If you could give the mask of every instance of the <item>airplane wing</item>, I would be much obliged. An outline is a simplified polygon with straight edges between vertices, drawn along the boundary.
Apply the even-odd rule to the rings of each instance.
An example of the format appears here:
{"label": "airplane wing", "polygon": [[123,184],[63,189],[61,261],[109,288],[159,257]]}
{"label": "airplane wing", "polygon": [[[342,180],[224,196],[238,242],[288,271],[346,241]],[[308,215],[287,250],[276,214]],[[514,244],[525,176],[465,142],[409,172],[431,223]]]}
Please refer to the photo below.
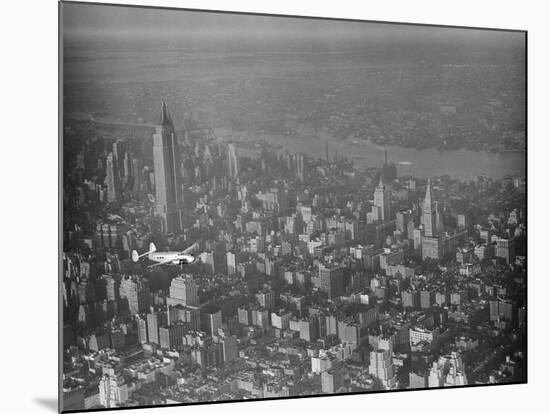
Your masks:
{"label": "airplane wing", "polygon": [[195,243],[194,244],[187,248],[183,251],[180,253],[184,254],[188,254],[195,250],[197,247],[198,249],[198,245],[199,244]]}
{"label": "airplane wing", "polygon": [[156,263],[152,265],[148,266],[148,269],[165,264],[170,263],[173,259],[171,258],[166,260],[165,260],[161,262]]}

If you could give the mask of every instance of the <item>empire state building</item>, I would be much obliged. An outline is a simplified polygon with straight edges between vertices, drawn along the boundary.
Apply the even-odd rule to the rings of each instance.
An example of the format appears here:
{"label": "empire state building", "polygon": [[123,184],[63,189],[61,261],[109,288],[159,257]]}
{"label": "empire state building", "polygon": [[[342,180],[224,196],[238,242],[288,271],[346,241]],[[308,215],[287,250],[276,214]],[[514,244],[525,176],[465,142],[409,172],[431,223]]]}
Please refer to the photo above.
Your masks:
{"label": "empire state building", "polygon": [[424,231],[426,237],[434,237],[437,235],[438,231],[436,224],[436,208],[433,203],[433,198],[430,179],[428,179],[425,197],[422,211],[423,215]]}
{"label": "empire state building", "polygon": [[162,104],[160,121],[156,128],[153,138],[153,150],[157,213],[162,219],[162,232],[167,233],[178,232],[182,230],[183,226],[183,199],[182,186],[180,172],[180,150],[175,132],[174,125],[166,107],[166,103],[163,100]]}

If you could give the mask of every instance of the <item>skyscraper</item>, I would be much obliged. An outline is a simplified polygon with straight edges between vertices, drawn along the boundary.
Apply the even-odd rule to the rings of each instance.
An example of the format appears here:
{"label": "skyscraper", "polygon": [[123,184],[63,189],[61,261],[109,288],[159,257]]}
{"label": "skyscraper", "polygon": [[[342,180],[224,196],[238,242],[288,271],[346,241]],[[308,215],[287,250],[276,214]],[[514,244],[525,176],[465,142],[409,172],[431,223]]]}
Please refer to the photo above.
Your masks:
{"label": "skyscraper", "polygon": [[133,161],[132,163],[133,158],[132,154],[130,151],[126,151],[124,155],[123,165],[124,175],[124,183],[126,184],[131,183],[131,181],[134,175],[133,166]]}
{"label": "skyscraper", "polygon": [[508,264],[513,262],[515,259],[515,240],[513,237],[509,239],[503,238],[497,238],[495,248],[495,257],[499,257],[504,259]]}
{"label": "skyscraper", "polygon": [[383,180],[383,176],[381,173],[380,177],[379,184],[376,188],[374,194],[374,206],[378,212],[378,218],[383,221],[387,221],[391,220],[391,196],[390,192],[385,185]]}
{"label": "skyscraper", "polygon": [[159,335],[159,331],[160,327],[167,325],[167,312],[159,311],[158,312],[154,312],[147,314],[147,334],[149,342],[159,344],[160,342]]}
{"label": "skyscraper", "polygon": [[188,332],[189,325],[182,322],[178,322],[164,327],[159,327],[159,344],[162,348],[169,349],[176,349],[182,346],[183,342],[183,336]]}
{"label": "skyscraper", "polygon": [[337,392],[340,388],[344,386],[344,371],[341,369],[331,369],[322,372],[321,377],[321,384],[323,393],[333,393]]}
{"label": "skyscraper", "polygon": [[380,174],[382,178],[385,182],[389,182],[394,181],[397,177],[397,169],[395,164],[391,163],[390,162],[389,164],[387,151],[384,152],[385,159],[384,164],[380,172]]}
{"label": "skyscraper", "polygon": [[228,169],[229,177],[234,178],[238,177],[239,169],[239,165],[237,152],[235,147],[234,144],[228,144]]}
{"label": "skyscraper", "polygon": [[126,148],[126,145],[123,139],[118,139],[113,143],[112,150],[114,159],[116,176],[119,181],[123,178],[124,168],[124,156]]}
{"label": "skyscraper", "polygon": [[238,344],[236,336],[228,336],[230,337],[219,338],[222,345],[222,349],[224,362],[233,361],[238,358]]}
{"label": "skyscraper", "polygon": [[117,168],[116,161],[113,153],[109,153],[107,157],[106,164],[106,171],[105,184],[107,187],[107,201],[111,203],[118,201],[119,191],[119,184]]}
{"label": "skyscraper", "polygon": [[392,349],[383,349],[379,348],[370,352],[370,358],[369,373],[380,380],[386,389],[392,389],[395,383],[395,370],[392,359]]}
{"label": "skyscraper", "polygon": [[271,290],[267,290],[265,289],[262,291],[255,294],[256,298],[260,306],[269,310],[273,309],[275,305],[275,292]]}
{"label": "skyscraper", "polygon": [[120,289],[120,299],[127,299],[130,313],[133,314],[144,312],[149,308],[149,297],[150,291],[146,280],[135,276],[126,276],[121,280]]}
{"label": "skyscraper", "polygon": [[430,369],[428,379],[428,387],[433,388],[433,387],[454,386],[464,386],[468,384],[465,372],[465,368],[460,353],[455,352],[451,352],[450,355],[441,355],[438,361],[434,361]]}
{"label": "skyscraper", "polygon": [[300,182],[304,182],[304,177],[305,173],[304,168],[304,154],[302,153],[298,153],[295,155],[296,165],[296,173],[297,177]]}
{"label": "skyscraper", "polygon": [[123,405],[128,400],[129,396],[127,384],[125,383],[124,379],[120,374],[119,376],[103,375],[100,380],[99,385],[99,393],[100,403],[103,407],[108,408],[117,407]]}
{"label": "skyscraper", "polygon": [[143,168],[143,164],[141,160],[137,158],[133,158],[132,162],[133,180],[133,193],[134,197],[138,197],[141,191],[142,181]]}
{"label": "skyscraper", "polygon": [[198,307],[199,305],[198,287],[192,278],[183,276],[178,276],[171,281],[171,285],[169,289],[169,297],[166,302],[170,305],[176,305],[180,304],[184,306],[194,307]]}
{"label": "skyscraper", "polygon": [[237,257],[235,253],[233,252],[227,252],[226,255],[226,259],[227,271],[229,275],[231,275],[235,273],[237,268]]}
{"label": "skyscraper", "polygon": [[201,310],[201,326],[202,330],[212,335],[217,334],[218,329],[222,327],[222,311],[216,308],[212,308],[210,309],[205,309],[203,313]]}
{"label": "skyscraper", "polygon": [[180,150],[172,120],[167,110],[165,102],[163,100],[161,110],[161,118],[159,123],[156,127],[156,131],[153,137],[153,150],[157,212],[162,217],[162,229],[165,233],[178,232],[182,230],[183,224],[183,196],[181,183],[180,164]]}
{"label": "skyscraper", "polygon": [[138,315],[136,319],[137,323],[138,339],[139,343],[144,343],[148,342],[148,336],[147,323],[146,319],[141,318]]}
{"label": "skyscraper", "polygon": [[433,203],[433,201],[430,178],[428,180],[427,187],[423,206],[423,210],[424,232],[426,237],[432,237],[436,236],[437,232],[436,225],[436,209]]}
{"label": "skyscraper", "polygon": [[119,286],[118,282],[114,279],[112,275],[103,275],[102,277],[105,281],[106,299],[109,301],[114,301],[118,300],[119,296]]}
{"label": "skyscraper", "polygon": [[411,210],[407,210],[409,211],[401,211],[396,213],[396,229],[404,235],[404,238],[407,238],[408,228],[410,221],[412,221],[412,214]]}
{"label": "skyscraper", "polygon": [[320,289],[327,293],[329,299],[342,295],[344,289],[343,282],[343,268],[339,266],[324,266],[323,264],[319,264],[319,269]]}

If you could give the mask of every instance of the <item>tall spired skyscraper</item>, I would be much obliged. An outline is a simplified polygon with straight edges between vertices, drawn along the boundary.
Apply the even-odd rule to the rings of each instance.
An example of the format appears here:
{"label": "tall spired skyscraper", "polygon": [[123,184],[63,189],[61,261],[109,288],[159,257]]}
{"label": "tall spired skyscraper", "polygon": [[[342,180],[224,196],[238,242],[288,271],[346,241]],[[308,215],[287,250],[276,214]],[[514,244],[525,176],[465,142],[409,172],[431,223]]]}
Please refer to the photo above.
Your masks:
{"label": "tall spired skyscraper", "polygon": [[180,169],[180,150],[175,132],[174,125],[166,107],[166,103],[163,100],[161,108],[161,114],[160,121],[153,136],[153,151],[156,194],[157,212],[162,218],[163,232],[168,233],[181,231],[183,226],[183,198]]}
{"label": "tall spired skyscraper", "polygon": [[428,180],[427,187],[423,207],[423,213],[424,231],[426,237],[434,237],[437,235],[436,216],[437,209],[436,208],[433,201],[433,197],[431,187],[431,182],[429,178]]}
{"label": "tall spired skyscraper", "polygon": [[376,188],[374,194],[374,207],[377,208],[378,218],[383,221],[387,221],[391,220],[391,195],[389,189],[385,185],[383,179],[383,174],[380,174],[379,184]]}

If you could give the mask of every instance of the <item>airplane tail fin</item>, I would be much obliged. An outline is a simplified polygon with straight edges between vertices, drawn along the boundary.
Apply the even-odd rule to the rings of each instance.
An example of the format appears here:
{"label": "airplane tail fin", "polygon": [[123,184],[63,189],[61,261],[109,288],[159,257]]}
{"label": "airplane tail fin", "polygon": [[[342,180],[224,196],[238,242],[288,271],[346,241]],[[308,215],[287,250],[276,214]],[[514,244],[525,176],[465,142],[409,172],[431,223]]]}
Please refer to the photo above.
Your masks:
{"label": "airplane tail fin", "polygon": [[152,241],[149,245],[149,253],[157,252],[156,251],[156,247],[154,243]]}
{"label": "airplane tail fin", "polygon": [[135,263],[139,261],[139,255],[137,251],[136,250],[132,250],[132,252],[131,257],[133,262]]}

